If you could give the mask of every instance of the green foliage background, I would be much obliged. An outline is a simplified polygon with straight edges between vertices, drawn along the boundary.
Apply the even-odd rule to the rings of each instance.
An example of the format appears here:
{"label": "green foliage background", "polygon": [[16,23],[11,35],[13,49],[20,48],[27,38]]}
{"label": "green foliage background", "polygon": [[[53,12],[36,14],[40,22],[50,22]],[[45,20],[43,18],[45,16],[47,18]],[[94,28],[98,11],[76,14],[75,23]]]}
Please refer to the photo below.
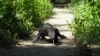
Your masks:
{"label": "green foliage background", "polygon": [[100,42],[100,0],[72,0],[71,7],[72,10],[75,16],[75,18],[72,24],[71,25],[72,28],[74,33],[73,34],[75,35],[76,41],[80,43],[84,43],[85,42],[89,44],[94,44],[92,43],[96,44]]}
{"label": "green foliage background", "polygon": [[[96,51],[92,50],[95,49],[93,46],[93,45],[98,46],[100,45],[100,0],[72,0],[71,5],[70,3],[70,7],[72,11],[75,16],[75,17],[71,25],[69,26],[71,27],[73,31],[73,35],[75,36],[75,39],[77,43],[77,47],[76,50],[77,48],[75,56],[96,56],[97,55],[98,56],[98,54],[95,53],[99,52],[95,50]],[[91,48],[92,46],[93,48],[93,49]],[[99,48],[97,49],[99,50]],[[94,54],[96,55],[93,55]]]}
{"label": "green foliage background", "polygon": [[33,22],[35,27],[37,27],[41,25],[42,25],[43,21],[52,14],[52,11],[53,7],[50,2],[50,0],[34,0],[33,2],[34,6],[33,4],[33,10],[35,10],[31,13],[33,13],[32,22]]}
{"label": "green foliage background", "polygon": [[45,19],[51,15],[52,11],[52,5],[49,0],[0,0],[0,46],[3,45],[9,45],[17,42],[18,40],[18,38],[25,38],[29,36],[32,32],[34,28],[41,25]]}

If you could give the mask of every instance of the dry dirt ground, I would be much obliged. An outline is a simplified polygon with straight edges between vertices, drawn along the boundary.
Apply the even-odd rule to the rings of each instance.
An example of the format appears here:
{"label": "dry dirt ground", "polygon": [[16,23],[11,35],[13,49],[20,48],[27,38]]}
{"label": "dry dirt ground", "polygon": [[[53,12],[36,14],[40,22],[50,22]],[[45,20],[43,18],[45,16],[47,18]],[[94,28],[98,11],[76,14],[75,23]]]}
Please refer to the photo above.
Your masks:
{"label": "dry dirt ground", "polygon": [[[61,34],[65,35],[67,38],[65,39],[59,39],[59,44],[57,45],[53,45],[52,42],[49,41],[49,42],[46,41],[41,39],[37,42],[36,43],[32,43],[32,39],[26,40],[19,42],[19,44],[15,47],[8,50],[4,52],[2,52],[2,54],[0,56],[74,56],[75,52],[76,45],[74,41],[74,38],[70,29],[69,27],[68,29],[68,24],[70,24],[72,21],[74,17],[73,14],[71,14],[70,10],[66,8],[54,8],[53,11],[55,12],[54,15],[53,15],[48,19],[45,21],[43,22],[45,23],[49,23],[58,28]],[[36,35],[37,33],[37,31],[33,31],[35,32],[32,34]],[[47,39],[49,38],[47,37],[46,37]],[[67,23],[68,21],[69,23]]]}

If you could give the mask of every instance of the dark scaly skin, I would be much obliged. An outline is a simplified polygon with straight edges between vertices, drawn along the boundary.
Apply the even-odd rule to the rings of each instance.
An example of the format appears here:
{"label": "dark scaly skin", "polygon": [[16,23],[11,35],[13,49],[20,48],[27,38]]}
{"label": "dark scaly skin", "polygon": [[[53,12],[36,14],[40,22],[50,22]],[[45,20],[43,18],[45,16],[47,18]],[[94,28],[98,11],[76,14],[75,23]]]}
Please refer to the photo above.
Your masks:
{"label": "dark scaly skin", "polygon": [[56,44],[58,41],[58,35],[61,39],[66,38],[65,36],[60,34],[59,30],[51,25],[52,24],[46,23],[48,24],[45,24],[40,28],[38,33],[36,37],[33,39],[33,42],[37,42],[40,38],[40,37],[44,39],[46,39],[45,36],[49,36],[50,38],[51,39],[52,39],[54,44]]}

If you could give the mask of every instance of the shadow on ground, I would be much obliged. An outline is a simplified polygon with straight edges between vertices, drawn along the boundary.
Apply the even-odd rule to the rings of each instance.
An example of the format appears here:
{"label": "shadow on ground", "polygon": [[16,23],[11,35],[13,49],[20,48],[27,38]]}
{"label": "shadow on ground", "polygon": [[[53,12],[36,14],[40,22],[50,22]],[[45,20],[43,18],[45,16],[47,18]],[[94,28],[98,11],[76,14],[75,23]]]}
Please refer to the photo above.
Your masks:
{"label": "shadow on ground", "polygon": [[100,47],[98,48],[92,48],[92,55],[95,56],[100,56]]}
{"label": "shadow on ground", "polygon": [[[53,46],[52,41],[53,40],[47,39],[47,41],[43,40],[44,39],[40,40],[38,40],[40,41],[36,43],[32,43],[32,39],[27,39],[29,40],[22,41],[22,43],[21,43],[16,46],[9,48],[3,49],[2,47],[0,50],[0,56],[75,56],[75,51],[76,47],[74,46],[72,46],[74,44],[72,43],[73,44],[69,43],[69,40],[68,43],[66,42],[63,41],[67,39],[61,40],[59,40],[59,44],[60,43],[62,42],[63,43],[58,45],[54,45]],[[70,44],[71,46],[70,46],[66,46]]]}
{"label": "shadow on ground", "polygon": [[38,46],[35,45],[31,46],[33,45],[28,45],[26,46],[14,47],[13,49],[5,50],[3,48],[3,53],[1,50],[0,55],[1,56],[74,56],[75,52],[75,47],[59,46],[40,46],[36,45]]}

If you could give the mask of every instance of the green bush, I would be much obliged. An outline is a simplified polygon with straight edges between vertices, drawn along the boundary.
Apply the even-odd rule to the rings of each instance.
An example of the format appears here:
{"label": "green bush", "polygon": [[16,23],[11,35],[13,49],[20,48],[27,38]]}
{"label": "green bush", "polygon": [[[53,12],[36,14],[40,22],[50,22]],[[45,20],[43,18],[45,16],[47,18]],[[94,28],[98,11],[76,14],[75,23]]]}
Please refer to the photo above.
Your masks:
{"label": "green bush", "polygon": [[33,11],[32,14],[33,12],[32,22],[35,24],[33,25],[37,27],[42,25],[44,20],[51,15],[52,11],[53,8],[51,2],[50,4],[50,0],[34,0],[33,3],[34,4],[33,7]]}
{"label": "green bush", "polygon": [[[17,33],[14,34],[14,35],[12,35],[10,31],[0,30],[0,47],[7,47],[6,45],[13,45],[13,44],[16,44],[17,42],[18,41],[16,37],[17,37]],[[13,36],[13,37],[12,37]]]}
{"label": "green bush", "polygon": [[52,11],[52,6],[49,0],[29,0],[31,1],[27,0],[0,0],[0,45],[7,44],[11,44],[17,41],[18,38],[25,38],[29,36],[32,32],[35,26],[38,26],[42,24],[45,19],[51,15]]}
{"label": "green bush", "polygon": [[24,6],[23,2],[24,0],[19,1],[21,0],[12,0],[14,1],[10,0],[4,0],[6,1],[0,0],[0,34],[1,32],[0,37],[0,41],[1,39],[0,43],[6,44],[10,44],[12,41],[12,44],[15,40],[15,43],[19,36],[20,38],[29,36],[31,32],[33,29],[32,23],[30,19],[31,18],[26,18],[27,16],[26,17],[27,13],[26,14]]}
{"label": "green bush", "polygon": [[11,0],[8,1],[8,0],[3,1],[5,0],[0,0],[0,46],[10,44],[11,41],[12,43],[14,39],[15,40],[17,36],[18,35],[14,35],[18,33],[17,32],[13,32],[14,28],[13,30],[14,27],[13,27],[15,24],[13,24],[13,20],[14,22],[15,23],[16,20],[14,20],[14,13],[13,14],[14,9],[12,5],[13,4]]}
{"label": "green bush", "polygon": [[[28,37],[31,33],[33,29],[34,26],[33,25],[31,20],[33,19],[31,17],[34,15],[30,14],[32,15],[28,14],[32,12],[29,10],[32,10],[32,7],[28,5],[27,4],[33,3],[31,2],[27,2],[27,0],[15,0],[14,2],[15,16],[17,20],[17,24],[16,22],[17,27],[14,28],[18,31],[15,31],[19,33],[17,34],[21,37],[19,38],[24,37]],[[29,6],[29,8],[27,7]],[[26,2],[28,3],[25,3]],[[30,9],[30,7],[31,7],[31,8]],[[15,19],[14,18],[14,20],[15,20]]]}
{"label": "green bush", "polygon": [[71,7],[72,6],[71,8],[75,16],[75,18],[72,24],[71,25],[72,28],[77,42],[81,42],[82,43],[87,42],[88,44],[95,43],[99,43],[100,41],[100,0],[77,0],[73,1],[73,0],[72,1]]}

